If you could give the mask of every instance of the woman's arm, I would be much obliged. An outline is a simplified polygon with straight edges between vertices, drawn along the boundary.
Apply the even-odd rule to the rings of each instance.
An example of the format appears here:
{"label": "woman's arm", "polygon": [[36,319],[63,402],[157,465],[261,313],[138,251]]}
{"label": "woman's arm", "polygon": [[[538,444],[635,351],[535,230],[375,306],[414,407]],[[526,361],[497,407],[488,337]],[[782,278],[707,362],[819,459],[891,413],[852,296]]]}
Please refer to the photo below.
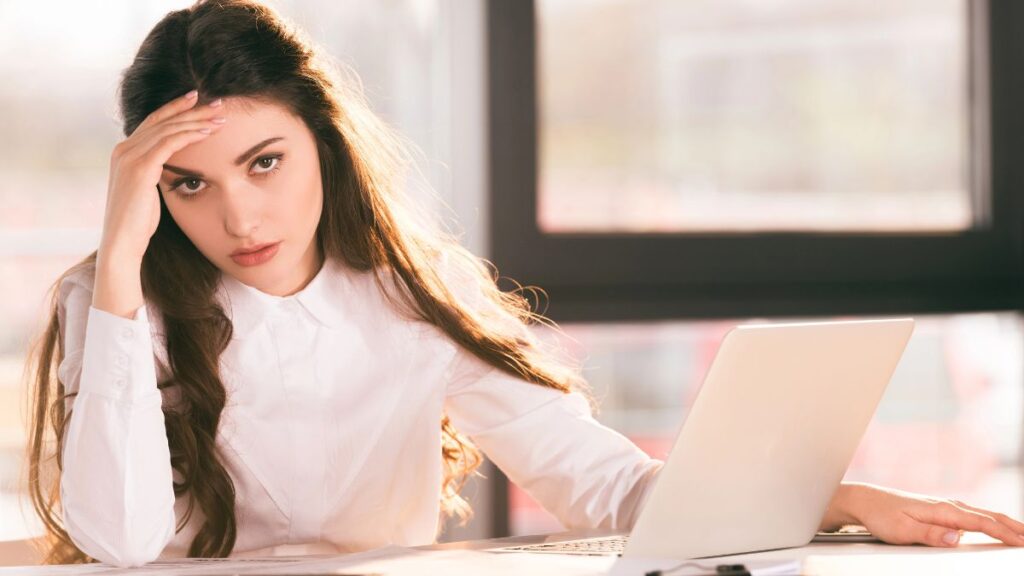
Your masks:
{"label": "woman's arm", "polygon": [[631,528],[663,462],[649,457],[626,437],[596,421],[585,398],[577,392],[569,393],[533,384],[494,368],[460,348],[449,374],[446,410],[456,428],[469,436],[510,479],[534,498],[567,528],[599,528],[627,530]]}
{"label": "woman's arm", "polygon": [[[65,528],[74,543],[89,556],[117,566],[137,566],[156,559],[175,533],[174,496],[168,446],[161,407],[162,397],[157,387],[149,320],[144,305],[127,313],[131,319],[92,306],[92,302],[103,302],[100,294],[93,295],[87,281],[65,280],[61,286],[61,301],[58,309],[65,353],[57,372],[68,392],[78,392],[74,398],[68,400],[69,420],[64,439],[60,485]],[[97,268],[95,286],[113,288],[122,276],[105,276],[102,267]],[[122,273],[138,275],[138,270],[120,268]]]}
{"label": "woman's arm", "polygon": [[1014,546],[1024,545],[1024,524],[1003,514],[974,507],[956,500],[941,499],[862,483],[843,483],[836,492],[819,529],[830,532],[848,524],[862,525],[883,541],[894,544],[922,544],[945,547],[956,546],[963,530],[981,532]]}
{"label": "woman's arm", "polygon": [[[597,422],[592,416],[588,400],[578,392],[568,393],[531,383],[492,366],[450,340],[456,350],[445,377],[446,387],[445,409],[456,429],[465,434],[518,486],[527,492],[567,528],[601,528],[629,531],[651,490],[663,462],[650,457],[623,435]],[[508,332],[519,332],[524,339],[530,340],[530,329],[519,319],[484,296],[478,286],[479,279],[456,264],[451,254],[444,252],[438,265],[438,273],[466,308],[479,311],[492,321],[498,321]]]}
{"label": "woman's arm", "polygon": [[66,358],[61,361],[67,391],[78,391],[66,434],[61,479],[61,496],[66,527],[75,544],[90,556],[120,566],[136,566],[156,558],[175,533],[173,478],[161,404],[163,398],[157,387],[151,336],[141,286],[141,263],[158,228],[161,212],[159,183],[164,163],[177,151],[209,136],[219,125],[202,118],[211,110],[197,108],[198,90],[192,90],[152,111],[125,140],[118,142],[112,151],[102,234],[92,283],[67,301],[66,312],[69,330],[64,330]]}

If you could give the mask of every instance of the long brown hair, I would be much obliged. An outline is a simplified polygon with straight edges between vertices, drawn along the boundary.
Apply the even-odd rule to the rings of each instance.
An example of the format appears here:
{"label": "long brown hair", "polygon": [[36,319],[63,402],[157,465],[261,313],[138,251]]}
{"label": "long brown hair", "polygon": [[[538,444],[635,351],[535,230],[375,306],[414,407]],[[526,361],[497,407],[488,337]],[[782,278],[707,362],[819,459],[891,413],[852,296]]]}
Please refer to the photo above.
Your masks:
{"label": "long brown hair", "polygon": [[[145,38],[132,64],[125,71],[119,88],[120,108],[126,137],[156,108],[191,89],[199,89],[201,102],[235,95],[280,104],[304,121],[316,139],[325,201],[316,237],[325,258],[339,258],[356,270],[374,270],[377,283],[393,304],[405,307],[490,365],[533,383],[565,391],[586,389],[577,366],[531,333],[527,326],[538,322],[557,329],[553,323],[532,311],[522,287],[502,292],[494,266],[461,248],[455,236],[423,218],[409,197],[401,192],[402,176],[415,167],[411,145],[370,112],[358,84],[344,68],[328,60],[303,33],[267,6],[248,0],[201,0],[189,8],[168,13]],[[176,224],[161,199],[161,220],[142,261],[141,282],[146,300],[158,309],[166,333],[167,375],[158,385],[161,389],[175,387],[181,400],[174,407],[163,406],[172,467],[183,480],[174,484],[175,495],[188,497],[188,511],[177,527],[181,531],[196,505],[206,518],[190,545],[189,557],[225,557],[232,552],[236,535],[234,487],[214,444],[226,394],[219,372],[219,357],[232,339],[232,323],[214,298],[221,272],[197,250]],[[91,561],[70,539],[60,516],[59,481],[64,432],[71,415],[64,402],[74,396],[55,375],[64,355],[57,309],[60,281],[77,272],[95,268],[95,251],[59,277],[50,289],[49,322],[29,353],[30,416],[28,474],[30,501],[46,527],[45,563],[66,563]],[[440,493],[443,513],[467,520],[472,511],[458,491],[481,462],[479,451],[443,416],[441,423],[444,475]],[[449,287],[445,279],[460,278]]]}

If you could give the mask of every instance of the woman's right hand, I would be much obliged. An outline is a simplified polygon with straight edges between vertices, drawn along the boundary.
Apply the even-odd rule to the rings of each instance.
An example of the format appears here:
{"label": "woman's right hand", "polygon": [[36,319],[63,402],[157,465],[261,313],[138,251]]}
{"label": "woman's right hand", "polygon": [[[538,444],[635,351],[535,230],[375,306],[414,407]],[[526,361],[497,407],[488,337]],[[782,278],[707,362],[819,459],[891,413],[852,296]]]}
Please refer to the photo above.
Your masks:
{"label": "woman's right hand", "polygon": [[197,94],[193,91],[169,102],[154,111],[142,121],[129,137],[115,145],[112,154],[100,252],[105,254],[116,253],[118,259],[129,258],[140,263],[159,222],[160,214],[159,190],[157,186],[163,171],[163,164],[177,151],[210,135],[224,123],[215,117],[221,103],[219,99],[201,107],[196,107]]}

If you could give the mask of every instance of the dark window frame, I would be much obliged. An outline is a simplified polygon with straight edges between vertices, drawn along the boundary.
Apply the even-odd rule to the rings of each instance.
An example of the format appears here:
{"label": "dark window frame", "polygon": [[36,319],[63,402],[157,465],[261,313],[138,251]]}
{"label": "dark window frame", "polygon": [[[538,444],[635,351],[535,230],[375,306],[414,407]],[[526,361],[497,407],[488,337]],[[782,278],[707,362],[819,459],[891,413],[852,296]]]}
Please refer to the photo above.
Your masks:
{"label": "dark window frame", "polygon": [[595,234],[544,234],[536,222],[538,151],[537,145],[536,34],[534,0],[490,0],[487,6],[489,140],[490,257],[503,277],[542,288],[549,297],[539,308],[555,321],[615,321],[770,316],[805,316],[965,312],[1020,309],[1024,284],[1024,205],[1013,192],[1024,184],[1024,173],[1012,157],[1024,135],[1024,114],[1016,103],[1024,101],[1024,75],[1014,69],[1024,63],[1023,45],[1014,35],[1024,21],[1024,6],[1005,0],[970,2],[971,58],[989,65],[977,78],[979,67],[972,64],[972,100],[990,105],[972,106],[972,185],[990,189],[991,202],[975,201],[976,209],[991,219],[987,226],[959,233],[851,234],[847,233]]}

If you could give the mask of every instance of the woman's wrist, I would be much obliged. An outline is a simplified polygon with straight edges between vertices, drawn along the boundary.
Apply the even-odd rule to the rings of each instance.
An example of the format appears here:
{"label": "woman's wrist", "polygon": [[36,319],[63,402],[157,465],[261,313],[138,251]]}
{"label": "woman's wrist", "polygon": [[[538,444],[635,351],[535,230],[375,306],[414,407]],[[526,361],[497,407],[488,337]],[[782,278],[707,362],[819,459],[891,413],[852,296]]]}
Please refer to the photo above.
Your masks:
{"label": "woman's wrist", "polygon": [[842,482],[833,496],[820,525],[819,530],[824,531],[835,531],[847,525],[856,524],[861,524],[857,512],[857,502],[863,491],[867,489],[866,485],[855,483]]}
{"label": "woman's wrist", "polygon": [[144,297],[141,286],[141,262],[132,258],[112,258],[112,252],[103,252],[98,254],[96,264],[92,304],[94,308],[129,319],[133,319],[136,310],[144,304]]}

